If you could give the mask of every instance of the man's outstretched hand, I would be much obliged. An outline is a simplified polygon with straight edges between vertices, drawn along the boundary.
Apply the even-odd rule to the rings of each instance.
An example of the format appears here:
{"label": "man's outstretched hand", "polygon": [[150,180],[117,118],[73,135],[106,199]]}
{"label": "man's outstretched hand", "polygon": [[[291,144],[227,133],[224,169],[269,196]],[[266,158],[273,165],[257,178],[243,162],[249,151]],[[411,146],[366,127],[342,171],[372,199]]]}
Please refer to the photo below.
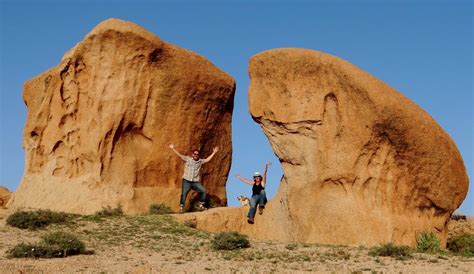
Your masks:
{"label": "man's outstretched hand", "polygon": [[170,149],[174,149],[174,145],[172,144],[170,144],[169,147]]}
{"label": "man's outstretched hand", "polygon": [[214,154],[215,153],[218,151],[218,147],[214,147],[213,150]]}

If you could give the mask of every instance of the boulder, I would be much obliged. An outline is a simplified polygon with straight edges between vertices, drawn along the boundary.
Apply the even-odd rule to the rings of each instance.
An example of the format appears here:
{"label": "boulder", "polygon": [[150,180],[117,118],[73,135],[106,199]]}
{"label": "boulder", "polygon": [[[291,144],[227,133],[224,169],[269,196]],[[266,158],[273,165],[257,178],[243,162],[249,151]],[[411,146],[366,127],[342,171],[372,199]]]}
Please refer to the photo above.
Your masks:
{"label": "boulder", "polygon": [[9,201],[12,194],[6,187],[0,186],[0,207],[5,207],[8,201]]}
{"label": "boulder", "polygon": [[[245,209],[230,209],[222,212],[210,211],[213,227],[209,227],[205,217],[197,217],[197,226],[215,231],[224,230],[237,230],[257,238],[312,243],[371,245],[390,242],[414,246],[416,234],[423,231],[434,231],[445,244],[447,236],[447,225],[451,215],[464,199],[468,188],[468,179],[462,158],[453,141],[433,119],[417,105],[386,84],[353,65],[336,57],[316,51],[301,49],[276,49],[257,54],[250,59],[249,70],[251,81],[249,91],[249,107],[252,117],[261,127],[268,138],[274,151],[280,160],[284,174],[277,193],[267,206],[264,215],[257,216],[255,225],[245,225]],[[218,226],[216,214],[226,222]]]}
{"label": "boulder", "polygon": [[190,155],[192,149],[200,149],[206,158],[216,145],[220,149],[212,161],[203,166],[202,181],[212,202],[219,205],[227,205],[225,185],[231,162],[231,124],[235,86],[234,79],[197,53],[167,43],[138,25],[117,19],[109,19],[96,26],[84,39],[64,55],[59,65],[26,82],[24,86],[23,98],[28,109],[28,115],[23,137],[23,144],[26,156],[25,172],[20,185],[11,202],[12,207],[31,207],[79,213],[92,213],[105,207],[122,207],[124,212],[132,214],[146,212],[151,203],[163,203],[178,209],[184,162],[169,149],[168,145],[173,143],[179,152]]}

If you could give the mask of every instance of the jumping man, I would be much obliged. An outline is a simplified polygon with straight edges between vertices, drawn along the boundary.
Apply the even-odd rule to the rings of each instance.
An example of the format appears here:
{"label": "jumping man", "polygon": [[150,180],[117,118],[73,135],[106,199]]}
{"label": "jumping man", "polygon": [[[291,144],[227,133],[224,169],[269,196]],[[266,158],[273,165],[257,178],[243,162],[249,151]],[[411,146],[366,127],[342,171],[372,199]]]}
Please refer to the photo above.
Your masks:
{"label": "jumping man", "polygon": [[182,180],[182,191],[180,201],[180,213],[184,213],[185,202],[188,192],[192,189],[200,194],[200,199],[199,210],[205,210],[204,204],[206,195],[206,190],[200,182],[200,171],[202,164],[209,162],[211,160],[218,150],[218,147],[214,147],[213,152],[208,158],[203,159],[199,158],[200,153],[199,150],[193,150],[191,156],[186,156],[181,154],[175,149],[173,143],[168,147],[182,159],[185,161],[185,165],[184,172]]}

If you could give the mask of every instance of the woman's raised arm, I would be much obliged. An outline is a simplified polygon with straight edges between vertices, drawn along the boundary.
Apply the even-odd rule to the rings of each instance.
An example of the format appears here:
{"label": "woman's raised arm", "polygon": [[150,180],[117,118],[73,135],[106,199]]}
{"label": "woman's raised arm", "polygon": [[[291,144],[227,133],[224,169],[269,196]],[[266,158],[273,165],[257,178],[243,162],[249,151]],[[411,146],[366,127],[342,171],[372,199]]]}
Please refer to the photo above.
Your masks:
{"label": "woman's raised arm", "polygon": [[243,177],[238,174],[236,174],[236,177],[243,182],[249,184],[249,185],[253,185],[254,183],[254,182]]}
{"label": "woman's raised arm", "polygon": [[271,164],[269,161],[265,164],[264,171],[262,182],[262,186],[265,187],[267,175],[267,170],[269,165],[271,165]]}

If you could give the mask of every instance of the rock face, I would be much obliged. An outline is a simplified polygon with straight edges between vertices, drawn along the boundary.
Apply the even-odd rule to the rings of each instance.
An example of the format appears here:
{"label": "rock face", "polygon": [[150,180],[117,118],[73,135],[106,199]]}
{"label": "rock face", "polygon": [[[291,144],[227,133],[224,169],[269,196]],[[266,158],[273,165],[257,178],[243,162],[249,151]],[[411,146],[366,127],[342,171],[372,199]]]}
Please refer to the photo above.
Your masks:
{"label": "rock face", "polygon": [[[204,218],[197,215],[198,226],[211,230],[230,230],[235,229],[258,238],[289,241],[340,244],[361,244],[370,245],[389,242],[414,246],[416,233],[423,231],[434,231],[445,243],[447,235],[447,224],[451,214],[464,200],[468,187],[468,179],[461,156],[452,140],[431,117],[418,106],[384,83],[358,68],[338,58],[312,50],[296,49],[277,49],[258,54],[251,58],[249,68],[251,82],[249,90],[249,106],[252,117],[262,128],[281,162],[284,173],[278,192],[267,206],[264,215],[257,216],[256,224],[252,226],[245,224],[245,209],[231,209],[224,212],[211,211],[213,226],[208,226]],[[237,220],[219,226],[215,221],[221,218]]]}
{"label": "rock face", "polygon": [[114,19],[110,19],[98,25],[85,38],[66,54],[58,66],[26,82],[23,97],[28,109],[28,114],[23,143],[26,154],[26,169],[21,183],[11,202],[12,207],[44,208],[80,213],[92,213],[106,206],[116,207],[120,205],[126,213],[137,213],[147,211],[150,203],[165,203],[174,208],[178,208],[184,162],[167,147],[173,142],[177,150],[188,155],[192,149],[200,149],[205,158],[211,153],[214,146],[219,146],[220,150],[211,162],[203,166],[202,181],[208,192],[208,197],[217,204],[227,205],[225,185],[231,162],[231,119],[235,89],[234,80],[200,55],[165,42],[143,28],[132,23]]}
{"label": "rock face", "polygon": [[10,198],[12,194],[6,187],[0,186],[0,208],[3,207],[5,207]]}

